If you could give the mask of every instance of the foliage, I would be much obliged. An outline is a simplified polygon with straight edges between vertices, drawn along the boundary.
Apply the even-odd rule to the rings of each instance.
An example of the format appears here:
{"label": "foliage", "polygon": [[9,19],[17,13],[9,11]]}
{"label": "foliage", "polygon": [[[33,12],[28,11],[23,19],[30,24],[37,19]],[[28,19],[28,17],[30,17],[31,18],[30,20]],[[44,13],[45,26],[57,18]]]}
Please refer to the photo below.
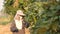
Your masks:
{"label": "foliage", "polygon": [[[24,10],[24,12],[26,14],[26,17],[25,18],[27,21],[29,21],[31,25],[30,26],[31,27],[31,34],[55,34],[55,33],[58,34],[60,29],[59,28],[60,28],[60,12],[59,12],[60,11],[60,1],[56,1],[56,0],[50,0],[48,1],[46,0],[45,2],[44,0],[41,1],[40,0],[26,0],[24,1],[24,0],[19,0],[19,4],[17,8],[14,8],[12,4],[15,2],[11,0],[8,1],[6,0],[7,2],[5,3],[5,9],[7,13],[9,14],[15,15],[16,12],[18,9]],[[12,1],[13,3],[11,4],[11,1]],[[43,1],[43,2],[42,2]],[[41,33],[42,32],[42,33]],[[44,32],[44,33],[43,33]]]}

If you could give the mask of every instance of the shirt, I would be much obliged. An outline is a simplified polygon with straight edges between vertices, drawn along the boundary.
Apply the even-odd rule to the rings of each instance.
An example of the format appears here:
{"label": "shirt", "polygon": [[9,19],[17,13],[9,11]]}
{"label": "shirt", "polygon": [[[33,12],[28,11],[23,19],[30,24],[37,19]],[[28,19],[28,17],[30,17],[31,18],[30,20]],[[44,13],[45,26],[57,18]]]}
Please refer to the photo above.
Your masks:
{"label": "shirt", "polygon": [[15,22],[17,29],[20,29],[18,30],[22,29],[22,20],[18,21],[19,20],[15,20]]}

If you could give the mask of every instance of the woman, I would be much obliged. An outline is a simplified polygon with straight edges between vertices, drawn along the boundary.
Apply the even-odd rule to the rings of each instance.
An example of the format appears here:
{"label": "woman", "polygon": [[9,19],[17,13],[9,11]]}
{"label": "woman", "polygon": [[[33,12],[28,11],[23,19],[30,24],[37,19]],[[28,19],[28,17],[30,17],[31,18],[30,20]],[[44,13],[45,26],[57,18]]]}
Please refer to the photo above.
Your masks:
{"label": "woman", "polygon": [[20,10],[18,10],[14,18],[14,20],[11,25],[10,30],[11,30],[13,34],[25,34],[25,28],[27,25],[25,24],[28,24],[29,27],[29,25],[24,19],[25,14]]}

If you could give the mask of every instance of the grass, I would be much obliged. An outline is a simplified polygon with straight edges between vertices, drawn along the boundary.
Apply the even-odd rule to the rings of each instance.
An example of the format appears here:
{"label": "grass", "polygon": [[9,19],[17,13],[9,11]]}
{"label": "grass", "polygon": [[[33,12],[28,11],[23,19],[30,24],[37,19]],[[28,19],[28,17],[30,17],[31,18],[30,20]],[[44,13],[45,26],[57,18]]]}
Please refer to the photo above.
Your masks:
{"label": "grass", "polygon": [[9,23],[10,22],[0,22],[0,25],[5,25]]}
{"label": "grass", "polygon": [[0,18],[0,25],[5,25],[9,23],[11,19],[11,16],[6,16],[8,17],[3,16],[1,17]]}

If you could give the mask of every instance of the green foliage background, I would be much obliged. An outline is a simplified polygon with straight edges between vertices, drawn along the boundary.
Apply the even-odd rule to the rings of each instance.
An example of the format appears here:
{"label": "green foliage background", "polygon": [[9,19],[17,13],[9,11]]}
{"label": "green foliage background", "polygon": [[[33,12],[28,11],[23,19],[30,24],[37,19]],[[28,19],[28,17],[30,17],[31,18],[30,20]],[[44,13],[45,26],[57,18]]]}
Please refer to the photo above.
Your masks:
{"label": "green foliage background", "polygon": [[4,4],[5,8],[5,11],[6,13],[12,15],[13,17],[18,9],[19,9],[23,10],[26,15],[26,18],[25,16],[26,22],[27,20],[30,24],[31,32],[30,30],[31,34],[60,34],[59,32],[60,30],[60,0],[56,1],[58,0],[18,0],[19,2],[19,3],[18,7],[13,7],[13,2],[14,4],[15,0],[5,0],[5,6]]}

